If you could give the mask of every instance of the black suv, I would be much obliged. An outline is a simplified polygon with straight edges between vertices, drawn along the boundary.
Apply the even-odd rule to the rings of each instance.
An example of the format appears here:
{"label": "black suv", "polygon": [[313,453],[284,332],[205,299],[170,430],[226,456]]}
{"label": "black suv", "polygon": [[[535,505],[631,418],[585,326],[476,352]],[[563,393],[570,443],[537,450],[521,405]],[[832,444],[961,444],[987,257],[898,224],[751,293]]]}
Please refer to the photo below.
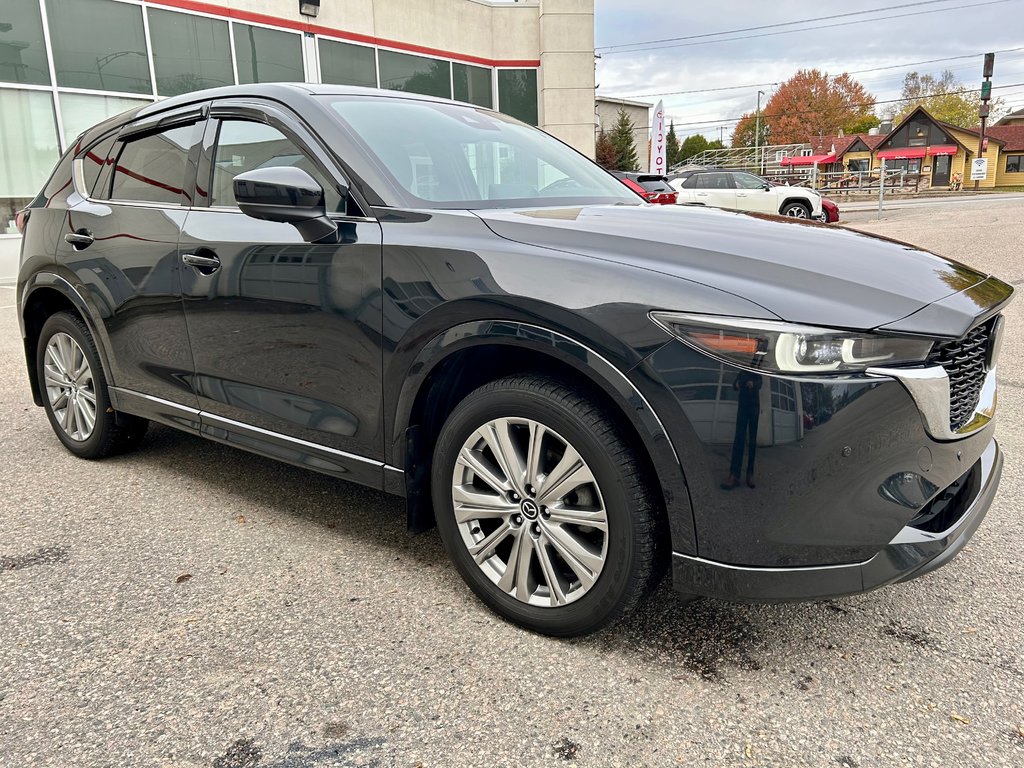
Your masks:
{"label": "black suv", "polygon": [[858,592],[922,574],[950,560],[978,527],[996,491],[1002,462],[993,434],[997,351],[1010,286],[981,272],[903,244],[801,221],[706,209],[646,205],[609,174],[550,136],[493,111],[431,98],[334,86],[262,85],[197,92],[151,104],[102,123],[79,137],[27,212],[17,299],[32,391],[63,444],[78,457],[97,458],[140,445],[149,420],[404,496],[412,530],[437,526],[454,563],[473,590],[498,613],[538,631],[565,636],[592,631],[630,610],[668,568],[681,593],[743,600],[814,598]]}

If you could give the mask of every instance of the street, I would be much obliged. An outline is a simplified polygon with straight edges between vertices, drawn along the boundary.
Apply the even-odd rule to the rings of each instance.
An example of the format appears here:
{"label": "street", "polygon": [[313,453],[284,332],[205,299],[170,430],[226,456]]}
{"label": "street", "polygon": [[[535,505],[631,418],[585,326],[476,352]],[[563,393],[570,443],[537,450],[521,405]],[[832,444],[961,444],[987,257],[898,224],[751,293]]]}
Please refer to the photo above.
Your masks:
{"label": "street", "polygon": [[[804,604],[747,605],[681,600],[667,583],[627,621],[588,638],[564,642],[527,633],[493,616],[450,568],[436,531],[410,536],[400,499],[154,425],[136,453],[98,462],[79,461],[62,448],[29,392],[12,288],[0,287],[0,680],[0,762],[7,766],[137,766],[241,768],[319,768],[323,766],[843,766],[1024,766],[1024,560],[1019,502],[1024,485],[1024,300],[1011,304],[1002,358],[998,436],[1007,459],[1000,494],[971,544],[951,564],[922,579],[856,597]],[[889,205],[882,221],[869,209],[842,218],[849,226],[920,245],[1024,286],[1024,198],[967,206]]]}

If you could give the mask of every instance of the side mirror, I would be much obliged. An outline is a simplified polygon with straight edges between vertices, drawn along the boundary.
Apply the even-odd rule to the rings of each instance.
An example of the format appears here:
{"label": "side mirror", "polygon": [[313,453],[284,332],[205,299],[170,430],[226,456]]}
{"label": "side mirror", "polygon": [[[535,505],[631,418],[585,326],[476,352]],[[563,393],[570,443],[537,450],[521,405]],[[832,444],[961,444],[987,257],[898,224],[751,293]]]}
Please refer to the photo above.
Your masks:
{"label": "side mirror", "polygon": [[771,183],[766,182],[762,184],[762,189],[765,191],[771,191],[772,187]]}
{"label": "side mirror", "polygon": [[234,176],[233,183],[235,199],[242,212],[253,218],[290,224],[294,226],[305,241],[312,243],[330,238],[336,234],[337,226],[326,214],[323,189],[311,175],[301,168],[280,166],[257,169]]}

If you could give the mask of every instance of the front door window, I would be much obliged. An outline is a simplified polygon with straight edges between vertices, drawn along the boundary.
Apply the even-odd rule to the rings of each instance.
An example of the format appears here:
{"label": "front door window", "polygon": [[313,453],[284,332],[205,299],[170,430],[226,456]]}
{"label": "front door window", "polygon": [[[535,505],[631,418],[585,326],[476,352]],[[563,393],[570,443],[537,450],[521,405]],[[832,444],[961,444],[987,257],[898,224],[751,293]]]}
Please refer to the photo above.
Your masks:
{"label": "front door window", "polygon": [[951,158],[947,155],[934,157],[932,177],[932,186],[945,186],[949,184],[950,176]]}

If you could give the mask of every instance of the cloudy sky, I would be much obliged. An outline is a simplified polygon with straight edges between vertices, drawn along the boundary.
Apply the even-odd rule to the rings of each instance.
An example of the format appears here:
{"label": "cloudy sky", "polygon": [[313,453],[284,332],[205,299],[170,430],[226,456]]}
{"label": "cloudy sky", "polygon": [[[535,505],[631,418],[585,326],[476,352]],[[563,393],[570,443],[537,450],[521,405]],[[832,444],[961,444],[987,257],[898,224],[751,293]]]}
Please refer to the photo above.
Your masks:
{"label": "cloudy sky", "polygon": [[[937,74],[947,67],[967,86],[981,80],[982,52],[997,51],[994,85],[1023,84],[994,90],[1013,108],[1024,108],[1024,0],[865,0],[861,2],[786,0],[719,0],[715,2],[642,2],[638,0],[596,0],[597,83],[599,95],[626,97],[653,103],[662,98],[680,136],[703,132],[710,140],[724,134],[727,143],[737,116],[754,109],[758,90],[772,91],[771,84],[787,79],[800,69],[817,67],[834,75],[847,70],[878,100],[899,98],[903,75],[912,70]],[[916,62],[964,55],[973,57],[922,65]],[[742,86],[742,88],[691,94],[673,92]],[[745,28],[782,24],[768,29],[734,31]],[[646,42],[700,35],[695,39]]]}

